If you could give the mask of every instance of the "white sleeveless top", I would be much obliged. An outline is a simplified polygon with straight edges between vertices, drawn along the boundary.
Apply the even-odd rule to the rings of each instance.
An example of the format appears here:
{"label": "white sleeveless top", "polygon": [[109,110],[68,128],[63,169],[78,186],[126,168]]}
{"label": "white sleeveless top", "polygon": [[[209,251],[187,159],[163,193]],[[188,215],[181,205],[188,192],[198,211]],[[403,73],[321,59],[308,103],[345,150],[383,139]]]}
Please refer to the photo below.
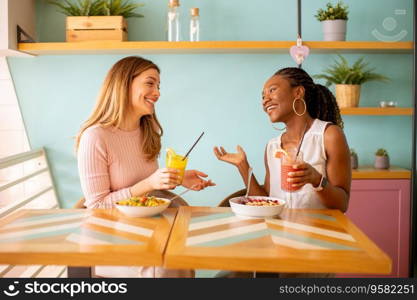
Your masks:
{"label": "white sleeveless top", "polygon": [[[300,190],[289,193],[281,189],[281,160],[274,157],[277,149],[281,149],[281,135],[270,140],[267,146],[267,159],[270,175],[270,197],[285,199],[289,208],[304,208],[321,209],[326,208],[322,203],[316,192],[313,188],[311,184],[304,185]],[[315,119],[312,125],[305,134],[300,150],[302,153],[303,160],[311,165],[321,174],[326,175],[326,161],[327,159],[324,144],[324,133],[326,126],[331,122],[327,122]]]}

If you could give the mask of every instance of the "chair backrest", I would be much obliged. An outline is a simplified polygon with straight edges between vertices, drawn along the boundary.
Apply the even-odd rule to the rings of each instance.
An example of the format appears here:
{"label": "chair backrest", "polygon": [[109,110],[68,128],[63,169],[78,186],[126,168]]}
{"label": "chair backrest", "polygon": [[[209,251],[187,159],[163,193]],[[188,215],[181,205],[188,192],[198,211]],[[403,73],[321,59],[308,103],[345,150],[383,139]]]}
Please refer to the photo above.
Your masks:
{"label": "chair backrest", "polygon": [[0,190],[4,199],[0,204],[0,218],[4,217],[17,210],[24,208],[40,208],[47,209],[59,207],[58,199],[48,162],[45,150],[43,148],[26,152],[7,157],[0,159],[0,171],[4,174],[0,180]]}
{"label": "chair backrest", "polygon": [[[237,197],[244,196],[246,193],[246,188],[237,191],[229,195],[218,204],[218,207],[230,207],[230,205],[229,200],[235,197]],[[260,186],[263,188],[263,185]]]}
{"label": "chair backrest", "polygon": [[[162,198],[171,199],[178,195],[177,194],[167,190],[157,190],[150,192],[149,195]],[[181,196],[178,197],[172,201],[169,207],[176,208],[177,208],[181,206],[189,206],[189,205]]]}
{"label": "chair backrest", "polygon": [[73,207],[75,209],[81,209],[86,208],[85,203],[85,198],[83,197],[81,198],[77,201]]}
{"label": "chair backrest", "polygon": [[230,199],[235,197],[244,196],[246,193],[246,188],[237,191],[229,195],[218,204],[218,207],[230,207],[229,201]]}
{"label": "chair backrest", "polygon": [[[18,210],[23,209],[54,209],[59,207],[58,199],[45,150],[43,148],[26,152],[6,157],[0,159],[0,170],[2,175],[0,179],[0,218],[5,217]],[[8,265],[2,264],[0,267],[0,278],[5,277],[19,277],[23,278],[34,277],[66,277],[66,266],[42,265]]]}

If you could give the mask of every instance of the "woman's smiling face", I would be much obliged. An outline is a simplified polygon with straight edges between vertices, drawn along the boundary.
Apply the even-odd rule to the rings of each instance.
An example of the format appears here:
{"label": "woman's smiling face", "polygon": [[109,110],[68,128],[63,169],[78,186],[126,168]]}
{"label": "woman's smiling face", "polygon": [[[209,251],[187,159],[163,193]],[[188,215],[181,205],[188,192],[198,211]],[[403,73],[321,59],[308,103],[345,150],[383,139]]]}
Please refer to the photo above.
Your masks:
{"label": "woman's smiling face", "polygon": [[159,87],[160,89],[160,75],[157,70],[152,68],[145,71],[140,74],[134,78],[131,85],[130,94],[130,102],[132,106],[133,112],[136,116],[140,117],[146,115],[152,115],[155,111],[154,105],[158,100],[160,96]]}
{"label": "woman's smiling face", "polygon": [[269,117],[271,122],[281,122],[285,121],[288,115],[293,114],[292,103],[295,97],[295,88],[290,85],[289,81],[282,77],[278,75],[273,75],[265,84],[262,93],[262,102],[263,110],[267,113]]}

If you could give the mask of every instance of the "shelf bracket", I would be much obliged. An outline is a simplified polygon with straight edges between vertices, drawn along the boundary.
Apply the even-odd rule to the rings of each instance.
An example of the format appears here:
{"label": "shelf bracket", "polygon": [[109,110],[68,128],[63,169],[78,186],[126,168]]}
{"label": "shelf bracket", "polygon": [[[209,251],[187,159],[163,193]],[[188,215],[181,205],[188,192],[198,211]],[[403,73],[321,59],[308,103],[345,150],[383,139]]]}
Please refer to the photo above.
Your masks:
{"label": "shelf bracket", "polygon": [[20,43],[35,43],[35,40],[28,34],[18,25],[17,26],[17,42]]}

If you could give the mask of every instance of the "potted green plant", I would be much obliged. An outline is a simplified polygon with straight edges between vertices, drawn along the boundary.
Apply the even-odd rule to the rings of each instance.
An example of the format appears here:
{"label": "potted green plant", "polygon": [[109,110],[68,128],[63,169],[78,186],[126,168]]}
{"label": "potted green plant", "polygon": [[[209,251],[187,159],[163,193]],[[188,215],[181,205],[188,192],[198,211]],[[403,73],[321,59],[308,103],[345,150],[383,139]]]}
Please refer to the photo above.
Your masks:
{"label": "potted green plant", "polygon": [[136,9],[144,5],[140,3],[131,3],[131,0],[65,0],[63,1],[49,1],[50,4],[57,6],[60,12],[67,15],[66,22],[66,38],[67,42],[73,42],[97,40],[109,40],[122,41],[127,40],[127,26],[126,19],[133,17],[143,17],[143,15],[135,12]]}
{"label": "potted green plant", "polygon": [[317,20],[321,22],[323,27],[324,39],[326,41],[342,41],[346,40],[346,26],[348,18],[348,6],[343,4],[344,3],[340,1],[334,6],[329,2],[324,10],[320,8],[315,16]]}
{"label": "potted green plant", "polygon": [[334,83],[336,87],[336,99],[340,108],[351,107],[358,107],[360,96],[360,88],[362,84],[371,81],[387,81],[390,79],[383,75],[374,72],[375,68],[368,68],[369,63],[364,62],[364,58],[359,58],[351,67],[346,58],[338,54],[339,61],[335,60],[334,64],[324,70],[324,73],[312,76],[315,78],[326,80],[326,85],[329,86]]}
{"label": "potted green plant", "polygon": [[350,151],[351,167],[353,169],[357,169],[358,167],[358,158],[357,154],[353,148],[351,148]]}
{"label": "potted green plant", "polygon": [[385,149],[381,148],[375,152],[375,158],[374,167],[378,169],[388,169],[390,166],[389,157],[388,153]]}

